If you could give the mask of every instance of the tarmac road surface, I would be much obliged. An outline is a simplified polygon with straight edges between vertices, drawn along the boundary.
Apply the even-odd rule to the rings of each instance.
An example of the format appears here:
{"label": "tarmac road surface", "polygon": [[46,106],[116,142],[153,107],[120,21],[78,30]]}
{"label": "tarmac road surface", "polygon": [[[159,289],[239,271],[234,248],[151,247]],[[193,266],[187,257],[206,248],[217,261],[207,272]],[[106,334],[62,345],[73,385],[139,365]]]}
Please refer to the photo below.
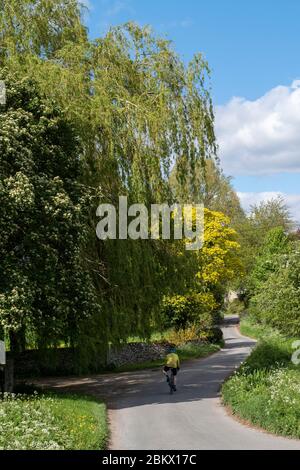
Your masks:
{"label": "tarmac road surface", "polygon": [[294,449],[300,450],[300,441],[275,436],[242,424],[227,414],[220,402],[220,388],[223,382],[248,355],[255,344],[254,340],[241,336],[236,327],[237,317],[231,316],[225,320],[223,328],[225,347],[218,352],[204,359],[193,360],[183,363],[178,378],[178,391],[171,396],[161,370],[149,370],[117,374],[98,375],[84,378],[42,379],[38,382],[41,385],[87,393],[105,399],[108,404],[111,429],[111,437],[110,448],[123,450],[144,449],[149,450],[222,449]]}

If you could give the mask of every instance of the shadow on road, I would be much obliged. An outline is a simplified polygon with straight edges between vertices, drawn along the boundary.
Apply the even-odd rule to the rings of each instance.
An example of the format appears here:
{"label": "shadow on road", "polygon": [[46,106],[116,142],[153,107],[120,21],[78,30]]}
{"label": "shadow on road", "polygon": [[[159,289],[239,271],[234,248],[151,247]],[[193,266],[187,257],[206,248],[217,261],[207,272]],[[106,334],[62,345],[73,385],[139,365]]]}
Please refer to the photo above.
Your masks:
{"label": "shadow on road", "polygon": [[241,337],[237,337],[233,328],[236,324],[236,318],[225,319],[223,330],[226,343],[222,350],[206,358],[199,360],[191,360],[184,363],[178,375],[178,391],[170,396],[167,384],[160,369],[101,375],[77,378],[39,380],[38,384],[48,388],[53,388],[59,391],[87,394],[106,401],[110,409],[118,409],[158,404],[198,401],[219,396],[220,387],[223,382],[245,359],[256,341]]}

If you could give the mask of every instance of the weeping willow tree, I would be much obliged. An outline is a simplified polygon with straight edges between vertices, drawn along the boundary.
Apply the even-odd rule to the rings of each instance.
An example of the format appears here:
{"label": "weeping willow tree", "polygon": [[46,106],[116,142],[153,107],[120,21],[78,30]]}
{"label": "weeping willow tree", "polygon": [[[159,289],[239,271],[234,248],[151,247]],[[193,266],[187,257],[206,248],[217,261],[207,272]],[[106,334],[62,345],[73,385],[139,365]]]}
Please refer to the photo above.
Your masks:
{"label": "weeping willow tree", "polygon": [[[196,175],[194,175],[198,182],[197,185],[198,191],[195,197],[195,201],[203,203],[206,208],[215,211],[222,212],[230,218],[231,222],[235,225],[246,217],[241,205],[238,197],[231,183],[231,177],[227,177],[223,172],[219,164],[219,162],[212,159],[208,159],[204,162],[201,161],[197,163],[195,170]],[[170,182],[175,198],[185,200],[186,198],[185,194],[189,192],[189,186],[190,182],[189,178],[186,178],[184,189],[178,180],[177,169],[175,165],[170,176]]]}
{"label": "weeping willow tree", "polygon": [[185,288],[190,263],[177,256],[176,243],[159,240],[108,240],[100,243],[95,234],[96,219],[95,214],[97,205],[102,202],[117,204],[119,195],[127,195],[129,203],[138,202],[147,204],[175,201],[168,178],[175,164],[178,189],[182,188],[181,200],[190,202],[197,199],[199,180],[203,175],[194,168],[202,165],[206,159],[214,158],[216,150],[213,123],[213,112],[209,87],[209,68],[201,54],[197,54],[188,65],[184,64],[173,49],[170,41],[156,37],[148,27],[142,28],[132,22],[113,28],[104,36],[91,41],[82,19],[82,6],[75,0],[2,0],[0,19],[0,66],[8,68],[18,79],[33,77],[46,102],[57,104],[71,122],[82,143],[80,183],[94,195],[90,210],[89,235],[86,239],[83,254],[85,265],[92,275],[101,311],[94,319],[93,327],[87,326],[87,336],[102,335],[109,341],[119,341],[131,334],[139,334],[146,337],[159,321],[157,307],[164,293]]}

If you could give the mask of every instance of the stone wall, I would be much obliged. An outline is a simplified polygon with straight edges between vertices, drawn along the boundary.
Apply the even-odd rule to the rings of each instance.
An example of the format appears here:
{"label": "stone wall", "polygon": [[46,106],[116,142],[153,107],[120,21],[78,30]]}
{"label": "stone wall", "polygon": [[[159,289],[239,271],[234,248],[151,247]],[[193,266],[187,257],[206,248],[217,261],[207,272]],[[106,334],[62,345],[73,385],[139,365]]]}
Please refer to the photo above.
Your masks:
{"label": "stone wall", "polygon": [[109,352],[107,362],[109,367],[110,366],[118,367],[122,366],[135,363],[140,363],[154,360],[163,359],[167,353],[169,346],[168,342],[156,343],[140,343],[130,343],[123,345],[118,348],[112,348]]}
{"label": "stone wall", "polygon": [[[20,379],[29,377],[46,376],[76,375],[79,373],[76,361],[76,355],[74,351],[68,348],[55,349],[45,351],[27,350],[20,354],[14,359],[15,376]],[[101,372],[107,369],[154,360],[163,359],[167,353],[169,345],[167,342],[155,343],[130,343],[111,348],[107,356],[107,362],[101,366],[92,364],[89,370],[83,370],[82,373],[94,373]],[[12,357],[8,351],[8,357]]]}
{"label": "stone wall", "polygon": [[[76,374],[76,365],[74,351],[68,348],[62,348],[58,349],[50,349],[46,351],[31,350],[27,350],[21,353],[16,357],[14,359],[14,370],[16,378],[21,378],[43,376]],[[12,359],[10,352],[8,352],[7,357]]]}
{"label": "stone wall", "polygon": [[[45,351],[29,350],[23,352],[14,360],[15,376],[18,379],[41,376],[52,376],[75,375],[83,373],[96,373],[111,369],[118,367],[157,360],[163,360],[168,351],[169,343],[165,342],[147,343],[138,342],[125,344],[118,347],[112,347],[107,356],[106,364],[95,361],[83,370],[78,367],[75,351],[69,348],[51,349]],[[189,343],[201,343],[201,340],[189,341]],[[11,357],[9,351],[6,356]]]}
{"label": "stone wall", "polygon": [[[104,370],[136,363],[145,362],[164,358],[168,349],[168,343],[163,342],[161,343],[130,343],[116,347],[111,348],[108,354],[106,364],[99,365],[92,363],[88,370],[78,370],[75,350],[69,349],[70,348],[50,349],[45,351],[29,350],[23,352],[14,359],[15,377],[20,379],[29,377],[48,376],[76,375],[81,372],[84,373],[95,373],[104,371]],[[11,357],[9,351],[6,356]]]}

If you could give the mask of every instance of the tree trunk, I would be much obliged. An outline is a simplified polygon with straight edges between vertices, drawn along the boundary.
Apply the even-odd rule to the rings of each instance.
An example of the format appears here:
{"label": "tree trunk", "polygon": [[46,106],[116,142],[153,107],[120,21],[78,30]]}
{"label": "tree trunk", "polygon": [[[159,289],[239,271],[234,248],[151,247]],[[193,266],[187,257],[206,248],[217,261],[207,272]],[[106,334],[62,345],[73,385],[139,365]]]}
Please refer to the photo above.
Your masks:
{"label": "tree trunk", "polygon": [[10,349],[13,355],[20,353],[26,349],[26,347],[25,328],[22,328],[22,329],[16,332],[12,331],[9,333],[10,343]]}

